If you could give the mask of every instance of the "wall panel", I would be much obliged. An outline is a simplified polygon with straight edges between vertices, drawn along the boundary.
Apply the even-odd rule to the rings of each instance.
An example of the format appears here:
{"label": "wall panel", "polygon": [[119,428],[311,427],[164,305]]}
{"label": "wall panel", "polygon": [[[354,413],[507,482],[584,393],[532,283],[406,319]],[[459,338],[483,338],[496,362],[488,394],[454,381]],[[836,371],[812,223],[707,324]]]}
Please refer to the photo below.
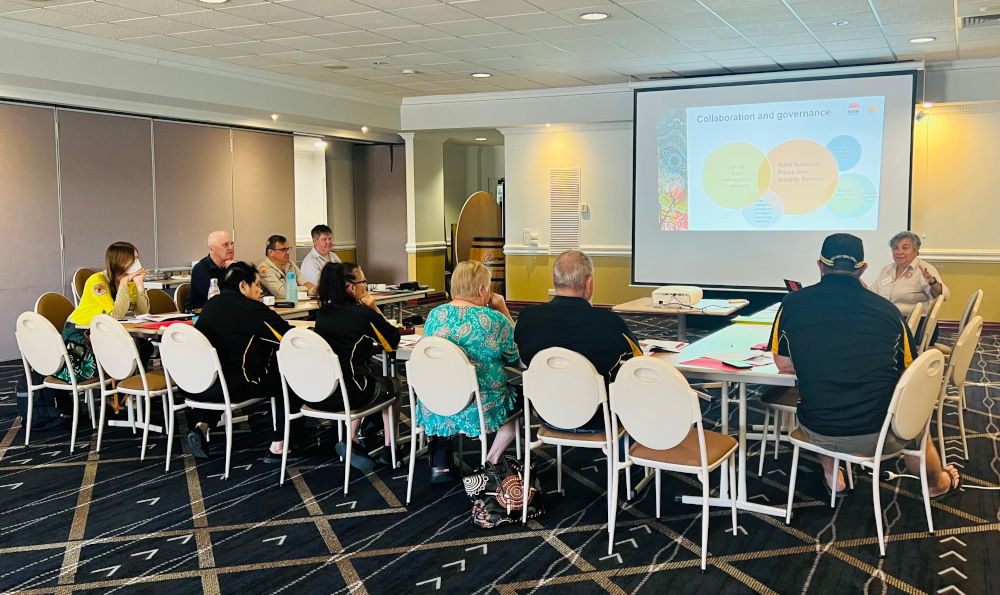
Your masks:
{"label": "wall panel", "polygon": [[19,358],[14,332],[16,317],[24,311],[31,310],[38,297],[45,292],[61,292],[62,276],[59,237],[59,212],[57,186],[54,109],[0,104],[0,192],[0,203],[3,207],[3,215],[0,219],[0,232],[5,242],[17,255],[0,260],[0,329],[0,361]]}
{"label": "wall panel", "polygon": [[151,270],[155,266],[153,182],[150,119],[63,110],[58,110],[61,189],[64,223],[66,276],[66,291],[68,296],[73,273],[80,267],[102,268],[107,246],[116,241],[129,241],[136,246],[146,268]]}
{"label": "wall panel", "polygon": [[[154,139],[158,262],[159,267],[187,266],[207,254],[206,240],[209,233],[217,229],[233,230],[233,191],[232,158],[230,148],[230,130],[226,128],[168,122],[155,121],[153,128]],[[236,244],[237,259],[251,259],[251,246]]]}
{"label": "wall panel", "polygon": [[357,258],[371,283],[396,283],[407,280],[408,270],[408,257],[405,250],[407,235],[405,152],[403,146],[356,146],[355,151],[355,197],[357,209]]}
{"label": "wall panel", "polygon": [[257,263],[265,257],[264,249],[268,236],[275,234],[284,235],[293,245],[295,241],[295,189],[293,136],[286,135],[233,130],[233,207],[235,236],[238,258]]}

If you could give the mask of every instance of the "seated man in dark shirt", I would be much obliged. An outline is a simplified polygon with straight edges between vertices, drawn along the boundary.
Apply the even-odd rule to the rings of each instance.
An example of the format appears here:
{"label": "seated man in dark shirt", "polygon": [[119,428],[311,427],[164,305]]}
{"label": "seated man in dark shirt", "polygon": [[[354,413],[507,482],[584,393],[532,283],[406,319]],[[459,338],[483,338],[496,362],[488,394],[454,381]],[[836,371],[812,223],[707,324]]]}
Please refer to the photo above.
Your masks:
{"label": "seated man in dark shirt", "polygon": [[[562,347],[579,353],[588,359],[609,384],[622,363],[635,355],[641,355],[637,340],[620,317],[609,309],[593,307],[590,302],[594,289],[594,272],[592,260],[583,252],[571,250],[560,254],[554,263],[552,275],[556,296],[548,303],[525,307],[518,317],[514,337],[523,362],[528,366],[537,352],[550,347]],[[604,431],[603,414],[599,409],[590,421],[580,429],[591,431]]]}
{"label": "seated man in dark shirt", "polygon": [[[276,355],[282,336],[293,327],[273,310],[261,302],[263,291],[257,270],[250,263],[236,262],[228,266],[219,295],[206,303],[194,327],[202,332],[216,350],[232,402],[275,398],[277,430],[269,430],[272,442],[269,457],[265,457],[265,462],[280,462],[284,436],[284,407],[281,384]],[[207,457],[207,444],[205,436],[221,417],[221,412],[189,408],[189,444],[194,455],[199,458]],[[212,402],[225,402],[218,380],[207,392],[190,396],[194,400]],[[302,401],[290,394],[293,409],[297,410]]]}
{"label": "seated man in dark shirt", "polygon": [[207,299],[207,295],[212,279],[217,279],[221,290],[221,282],[227,267],[234,261],[234,243],[231,236],[228,232],[220,230],[211,233],[208,237],[208,242],[209,253],[192,268],[190,289],[184,307],[185,311],[193,311],[203,307]]}
{"label": "seated man in dark shirt", "polygon": [[[854,235],[840,233],[828,236],[823,244],[819,264],[821,283],[787,294],[774,321],[768,347],[780,371],[797,374],[800,399],[797,413],[801,429],[812,443],[830,450],[872,456],[896,386],[902,373],[915,357],[913,339],[897,308],[887,300],[865,289],[859,280],[866,268],[862,241]],[[926,467],[931,497],[957,492],[960,479],[954,467],[943,468],[932,440],[927,440]],[[833,458],[821,456],[827,490],[845,491],[844,477],[839,470],[834,478]],[[908,445],[890,433],[886,438],[884,454],[898,453]],[[913,473],[919,472],[919,456],[905,456],[906,464]]]}

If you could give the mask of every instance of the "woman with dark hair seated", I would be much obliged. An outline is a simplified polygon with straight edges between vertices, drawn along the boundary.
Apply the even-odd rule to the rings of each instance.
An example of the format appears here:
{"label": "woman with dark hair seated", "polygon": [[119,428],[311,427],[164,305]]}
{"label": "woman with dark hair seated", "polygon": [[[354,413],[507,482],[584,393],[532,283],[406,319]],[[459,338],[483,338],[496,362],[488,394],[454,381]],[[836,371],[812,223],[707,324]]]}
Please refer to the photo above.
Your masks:
{"label": "woman with dark hair seated", "polygon": [[[320,302],[316,317],[315,331],[327,341],[340,360],[345,385],[351,409],[364,409],[393,396],[395,401],[392,411],[396,421],[394,425],[398,428],[401,387],[399,380],[372,373],[372,357],[377,343],[387,352],[398,348],[400,337],[398,329],[386,320],[367,291],[367,281],[359,265],[352,263],[328,263],[322,268],[317,292]],[[350,436],[354,443],[350,464],[359,469],[371,469],[375,463],[358,443],[358,429],[361,419],[352,422]],[[385,431],[385,445],[380,454],[379,463],[391,464],[389,425],[389,413],[386,409],[382,414]],[[344,407],[339,391],[322,403],[320,408],[332,411],[341,411]],[[342,456],[346,455],[346,443],[339,443],[335,449]]]}
{"label": "woman with dark hair seated", "polygon": [[[266,399],[275,398],[277,419],[284,420],[284,406],[276,355],[282,336],[293,327],[273,310],[262,303],[261,298],[263,294],[259,273],[253,265],[245,262],[234,262],[228,267],[222,280],[220,293],[206,302],[194,326],[203,333],[217,351],[223,374],[232,400],[237,402],[255,398]],[[192,431],[187,436],[192,455],[199,458],[207,458],[207,436],[209,429],[218,423],[222,412],[188,408],[188,424]],[[270,430],[272,443],[264,462],[280,462],[283,448],[283,423],[278,423],[278,430]],[[217,381],[207,392],[191,396],[195,401],[224,402],[221,384]],[[296,409],[302,403],[291,394],[292,407]]]}

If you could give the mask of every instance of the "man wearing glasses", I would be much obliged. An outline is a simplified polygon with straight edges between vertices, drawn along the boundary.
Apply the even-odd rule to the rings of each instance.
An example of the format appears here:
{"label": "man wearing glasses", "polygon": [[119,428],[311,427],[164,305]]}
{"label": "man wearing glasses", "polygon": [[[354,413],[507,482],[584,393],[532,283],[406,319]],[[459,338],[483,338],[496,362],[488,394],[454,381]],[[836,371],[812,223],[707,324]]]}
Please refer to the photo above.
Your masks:
{"label": "man wearing glasses", "polygon": [[286,300],[286,276],[289,272],[294,273],[296,282],[299,288],[305,288],[310,295],[315,295],[316,284],[306,281],[301,271],[290,258],[292,248],[285,237],[280,235],[273,235],[268,238],[265,251],[266,257],[258,266],[262,284],[267,295],[273,295],[278,301]]}

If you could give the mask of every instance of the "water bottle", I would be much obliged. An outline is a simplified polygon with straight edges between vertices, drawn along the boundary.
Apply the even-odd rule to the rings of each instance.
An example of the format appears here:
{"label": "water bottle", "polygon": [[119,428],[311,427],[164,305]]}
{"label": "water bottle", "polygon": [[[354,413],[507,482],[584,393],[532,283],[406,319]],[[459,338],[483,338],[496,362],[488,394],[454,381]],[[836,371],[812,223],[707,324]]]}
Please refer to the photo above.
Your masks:
{"label": "water bottle", "polygon": [[210,282],[210,286],[207,292],[207,296],[206,301],[220,294],[220,290],[218,285],[218,281],[216,278],[212,278]]}
{"label": "water bottle", "polygon": [[286,275],[286,301],[291,302],[297,306],[298,302],[298,288],[294,272],[289,271]]}

